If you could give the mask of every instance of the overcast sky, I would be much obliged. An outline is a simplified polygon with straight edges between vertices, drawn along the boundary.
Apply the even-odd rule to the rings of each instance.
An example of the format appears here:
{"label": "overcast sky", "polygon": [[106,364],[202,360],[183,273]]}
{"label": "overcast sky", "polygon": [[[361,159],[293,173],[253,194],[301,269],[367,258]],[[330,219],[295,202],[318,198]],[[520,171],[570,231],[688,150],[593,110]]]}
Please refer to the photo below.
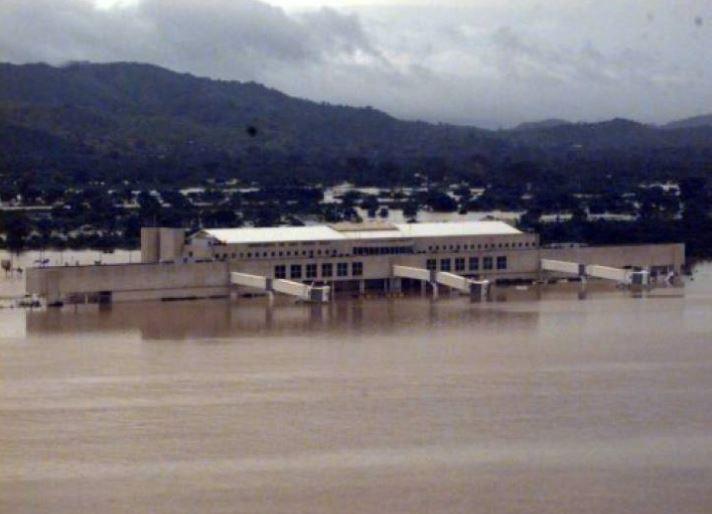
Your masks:
{"label": "overcast sky", "polygon": [[556,116],[576,121],[624,117],[658,123],[712,111],[712,0],[442,0],[435,2],[403,0],[103,0],[0,0],[0,60],[18,63],[42,61],[57,64],[77,59],[101,62],[125,60],[149,62],[177,70],[221,79],[254,80],[299,97],[353,105],[370,105],[402,118],[475,124],[492,128]]}

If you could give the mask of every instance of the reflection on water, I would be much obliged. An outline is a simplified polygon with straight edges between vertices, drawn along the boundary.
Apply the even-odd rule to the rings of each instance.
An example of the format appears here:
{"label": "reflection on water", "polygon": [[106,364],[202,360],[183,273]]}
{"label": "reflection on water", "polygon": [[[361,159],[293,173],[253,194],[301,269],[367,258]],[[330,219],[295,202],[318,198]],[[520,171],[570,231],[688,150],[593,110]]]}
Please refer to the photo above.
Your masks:
{"label": "reflection on water", "polygon": [[[355,333],[365,335],[373,331],[390,331],[402,328],[409,330],[422,330],[435,325],[461,326],[471,324],[494,323],[501,319],[514,326],[536,323],[537,312],[508,312],[477,303],[471,303],[465,298],[450,298],[436,302],[415,297],[397,298],[372,298],[363,300],[341,299],[326,305],[301,304],[283,301],[270,308],[263,299],[256,298],[237,301],[223,300],[211,300],[161,303],[157,302],[116,304],[108,307],[82,306],[26,312],[27,334],[33,336],[67,334],[83,334],[96,333],[101,337],[114,333],[136,335],[145,340],[158,339],[179,339],[305,336],[317,331],[323,334],[346,335]],[[508,301],[501,292],[497,297],[497,302]]]}

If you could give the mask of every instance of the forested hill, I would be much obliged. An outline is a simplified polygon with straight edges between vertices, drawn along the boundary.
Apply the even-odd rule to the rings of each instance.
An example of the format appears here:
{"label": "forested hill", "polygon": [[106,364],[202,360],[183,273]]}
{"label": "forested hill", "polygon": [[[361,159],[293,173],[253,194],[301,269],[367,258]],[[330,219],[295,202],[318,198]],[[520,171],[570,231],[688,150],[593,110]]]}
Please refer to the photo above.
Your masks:
{"label": "forested hill", "polygon": [[256,147],[269,151],[305,154],[335,154],[341,152],[380,152],[397,155],[420,152],[425,144],[435,148],[453,140],[459,149],[489,137],[485,131],[474,128],[457,128],[400,121],[372,108],[358,108],[321,104],[291,97],[258,84],[210,80],[173,72],[151,65],[127,63],[109,64],[75,64],[58,68],[45,65],[0,65],[0,98],[4,123],[38,130],[101,150],[134,151],[148,147],[173,149],[188,145],[222,150],[234,156]]}
{"label": "forested hill", "polygon": [[211,80],[174,72],[151,65],[130,63],[97,64],[79,63],[61,67],[0,64],[0,165],[14,177],[31,170],[62,173],[66,181],[152,181],[160,183],[195,183],[197,178],[237,178],[245,181],[336,182],[342,180],[378,184],[408,183],[425,174],[436,180],[444,178],[479,183],[513,172],[504,169],[520,162],[530,163],[526,179],[547,170],[556,172],[575,164],[587,180],[595,180],[592,170],[596,163],[606,162],[607,172],[637,181],[642,177],[658,178],[667,173],[706,173],[712,154],[712,127],[705,125],[661,129],[625,120],[586,124],[530,124],[525,130],[489,131],[477,128],[398,120],[378,110],[322,104],[294,98],[258,84]]}

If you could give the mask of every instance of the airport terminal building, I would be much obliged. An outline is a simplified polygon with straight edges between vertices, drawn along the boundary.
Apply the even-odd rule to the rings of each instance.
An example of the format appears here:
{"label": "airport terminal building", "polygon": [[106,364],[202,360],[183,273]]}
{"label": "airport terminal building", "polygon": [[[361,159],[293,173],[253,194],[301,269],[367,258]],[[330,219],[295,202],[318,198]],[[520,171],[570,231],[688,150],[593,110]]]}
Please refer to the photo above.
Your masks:
{"label": "airport terminal building", "polygon": [[[204,229],[187,236],[183,229],[163,228],[143,228],[141,235],[141,264],[48,267],[27,270],[27,292],[47,298],[48,303],[96,301],[160,300],[217,297],[250,292],[249,284],[271,285],[273,281],[318,287],[327,285],[332,292],[401,291],[424,285],[405,277],[403,270],[421,270],[414,276],[430,276],[432,286],[436,274],[497,282],[532,280],[558,276],[541,264],[555,258],[579,266],[594,265],[650,270],[651,274],[681,272],[685,259],[684,244],[627,245],[590,247],[576,244],[542,247],[537,234],[523,232],[501,220],[400,224],[382,222],[291,227]],[[239,275],[245,279],[241,282],[233,280]]]}

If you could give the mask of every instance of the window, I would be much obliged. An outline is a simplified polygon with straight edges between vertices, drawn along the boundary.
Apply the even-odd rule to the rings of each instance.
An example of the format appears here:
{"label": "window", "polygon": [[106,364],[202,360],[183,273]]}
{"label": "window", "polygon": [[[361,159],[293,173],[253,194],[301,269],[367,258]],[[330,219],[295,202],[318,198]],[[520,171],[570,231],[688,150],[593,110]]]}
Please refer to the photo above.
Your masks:
{"label": "window", "polygon": [[437,266],[437,264],[436,259],[427,259],[426,263],[426,267],[427,269],[432,271],[436,270]]}
{"label": "window", "polygon": [[352,275],[355,276],[361,276],[363,273],[363,263],[361,262],[353,262],[352,265]]}
{"label": "window", "polygon": [[463,258],[456,258],[455,261],[455,271],[464,271],[465,269],[465,259]]}
{"label": "window", "polygon": [[498,270],[502,270],[507,269],[507,257],[505,256],[498,256],[496,261],[496,265]]}
{"label": "window", "polygon": [[299,279],[302,277],[302,266],[297,264],[294,264],[290,266],[290,277],[294,279],[294,278]]}
{"label": "window", "polygon": [[450,271],[451,269],[451,260],[449,259],[441,259],[440,263],[440,267],[441,271]]}
{"label": "window", "polygon": [[333,267],[332,263],[323,263],[322,266],[322,277],[332,277],[333,273]]}
{"label": "window", "polygon": [[316,278],[317,274],[317,264],[315,263],[310,263],[306,265],[306,278]]}
{"label": "window", "polygon": [[469,260],[469,270],[471,271],[475,271],[479,270],[479,258],[477,257],[470,257]]}
{"label": "window", "polygon": [[491,257],[484,257],[483,260],[483,269],[486,270],[492,270],[493,268],[493,258]]}
{"label": "window", "polygon": [[397,247],[353,247],[353,255],[389,255],[404,254],[413,253],[413,247]]}
{"label": "window", "polygon": [[274,268],[274,278],[281,279],[285,279],[286,277],[286,266],[284,265],[276,265]]}
{"label": "window", "polygon": [[337,264],[337,276],[341,277],[345,277],[348,276],[348,263],[342,262],[338,263]]}

